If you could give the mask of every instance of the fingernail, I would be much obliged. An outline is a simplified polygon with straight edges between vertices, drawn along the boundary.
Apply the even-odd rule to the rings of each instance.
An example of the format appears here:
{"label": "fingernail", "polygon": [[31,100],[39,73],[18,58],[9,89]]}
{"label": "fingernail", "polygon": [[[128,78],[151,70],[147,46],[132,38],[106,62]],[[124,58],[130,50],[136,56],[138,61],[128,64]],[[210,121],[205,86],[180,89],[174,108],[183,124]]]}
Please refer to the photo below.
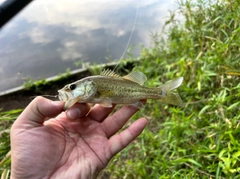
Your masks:
{"label": "fingernail", "polygon": [[81,111],[77,108],[71,108],[73,109],[69,109],[67,112],[68,118],[72,119],[70,120],[75,120],[79,118],[81,114]]}
{"label": "fingernail", "polygon": [[53,105],[58,106],[63,104],[63,102],[61,101],[51,101]]}

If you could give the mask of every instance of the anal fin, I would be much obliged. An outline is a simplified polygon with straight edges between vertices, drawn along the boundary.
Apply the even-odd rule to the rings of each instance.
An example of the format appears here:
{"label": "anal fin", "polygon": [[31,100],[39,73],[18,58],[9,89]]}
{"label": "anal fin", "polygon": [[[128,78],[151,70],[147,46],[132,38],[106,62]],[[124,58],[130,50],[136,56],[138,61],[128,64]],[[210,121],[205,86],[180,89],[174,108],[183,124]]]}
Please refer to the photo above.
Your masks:
{"label": "anal fin", "polygon": [[111,108],[113,105],[112,104],[112,100],[109,98],[105,98],[100,102],[99,103],[100,105],[107,108]]}
{"label": "anal fin", "polygon": [[136,102],[128,105],[133,107],[139,109],[140,109],[144,107],[144,105],[141,101],[137,101],[139,102]]}

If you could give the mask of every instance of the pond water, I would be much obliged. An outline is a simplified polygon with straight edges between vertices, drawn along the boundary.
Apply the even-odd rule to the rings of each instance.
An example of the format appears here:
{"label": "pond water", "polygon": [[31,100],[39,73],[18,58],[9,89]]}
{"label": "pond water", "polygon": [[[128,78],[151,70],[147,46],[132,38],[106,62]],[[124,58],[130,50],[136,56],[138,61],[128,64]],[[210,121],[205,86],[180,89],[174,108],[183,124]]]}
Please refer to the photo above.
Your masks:
{"label": "pond water", "polygon": [[[96,64],[110,62],[121,58],[132,33],[132,36],[129,45],[134,47],[132,51],[135,56],[139,55],[141,45],[150,46],[150,32],[160,32],[165,20],[169,18],[169,10],[176,9],[177,5],[173,0],[103,0],[99,1],[95,0],[57,0],[38,0],[31,3],[0,30],[0,92],[19,86],[28,78],[34,79],[40,79],[45,78],[65,72],[67,68],[74,69],[79,68],[78,64],[89,62]],[[0,4],[4,1],[0,0]]]}

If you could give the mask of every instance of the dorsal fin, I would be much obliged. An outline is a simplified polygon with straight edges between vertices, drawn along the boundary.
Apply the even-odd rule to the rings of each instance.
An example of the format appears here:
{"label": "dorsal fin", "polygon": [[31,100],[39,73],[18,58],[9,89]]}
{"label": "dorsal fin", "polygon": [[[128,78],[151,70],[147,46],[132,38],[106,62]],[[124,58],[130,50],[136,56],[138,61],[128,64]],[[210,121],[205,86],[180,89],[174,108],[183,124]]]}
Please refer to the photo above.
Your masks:
{"label": "dorsal fin", "polygon": [[141,85],[145,83],[144,82],[148,79],[147,78],[142,72],[133,72],[135,71],[132,72],[125,76],[123,76],[124,79],[129,80],[133,82],[137,83]]}
{"label": "dorsal fin", "polygon": [[117,74],[113,71],[108,69],[106,70],[104,69],[101,73],[100,75],[103,76],[107,76],[117,78],[123,78],[121,76]]}

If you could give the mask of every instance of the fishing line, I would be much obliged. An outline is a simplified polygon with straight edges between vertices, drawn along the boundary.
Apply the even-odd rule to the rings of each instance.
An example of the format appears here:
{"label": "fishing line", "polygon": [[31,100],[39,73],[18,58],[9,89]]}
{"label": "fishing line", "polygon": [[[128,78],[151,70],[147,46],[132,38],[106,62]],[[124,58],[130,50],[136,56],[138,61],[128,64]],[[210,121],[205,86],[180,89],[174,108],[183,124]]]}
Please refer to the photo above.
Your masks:
{"label": "fishing line", "polygon": [[204,100],[200,100],[192,102],[183,103],[183,106],[181,107],[188,107],[186,106],[196,104],[199,103],[203,103],[208,102],[208,99],[202,99]]}
{"label": "fishing line", "polygon": [[[39,96],[50,98],[57,98],[59,96],[57,95],[41,95]],[[30,96],[29,98],[32,100],[38,96]]]}
{"label": "fishing line", "polygon": [[137,0],[136,14],[135,17],[131,32],[131,33],[126,46],[122,55],[119,61],[115,67],[114,67],[113,71],[115,71],[118,66],[123,59],[123,58],[125,55],[129,47],[130,42],[132,38],[133,34],[136,24],[138,16],[139,6],[139,0]]}
{"label": "fishing line", "polygon": [[[120,59],[116,66],[115,66],[113,70],[114,72],[123,59],[129,47],[130,43],[132,39],[133,33],[135,29],[136,24],[138,16],[139,8],[139,0],[137,0],[136,12],[134,22],[131,30],[131,34],[130,35],[126,46]],[[56,98],[60,95],[41,95],[42,97],[55,98]],[[33,99],[37,97],[38,96],[31,96],[30,99]]]}

